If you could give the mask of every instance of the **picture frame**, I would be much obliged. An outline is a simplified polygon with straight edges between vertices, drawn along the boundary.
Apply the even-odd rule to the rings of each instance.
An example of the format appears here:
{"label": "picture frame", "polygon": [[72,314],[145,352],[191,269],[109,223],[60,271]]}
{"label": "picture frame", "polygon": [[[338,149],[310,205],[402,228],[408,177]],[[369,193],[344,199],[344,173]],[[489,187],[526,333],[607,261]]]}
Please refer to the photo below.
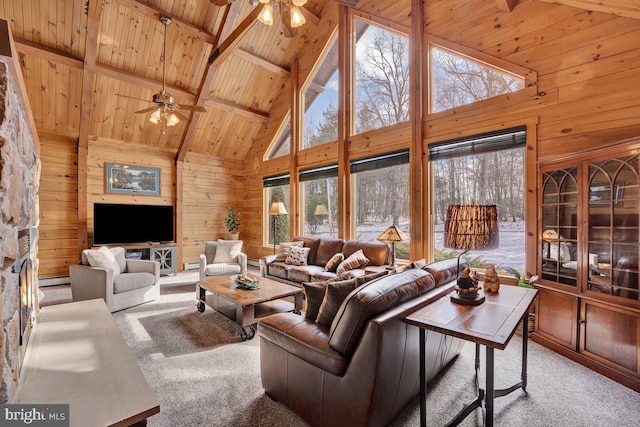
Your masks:
{"label": "picture frame", "polygon": [[[596,186],[591,186],[589,189],[589,203],[597,205],[600,204],[608,204],[611,202],[610,197],[610,193],[611,185],[598,185]],[[619,200],[622,198],[623,190],[623,186],[617,183],[614,187],[614,198],[615,200],[614,205],[619,206],[622,202]]]}
{"label": "picture frame", "polygon": [[143,167],[132,165],[125,165],[119,164],[105,163],[105,181],[106,193],[143,195],[160,196],[160,168]]}

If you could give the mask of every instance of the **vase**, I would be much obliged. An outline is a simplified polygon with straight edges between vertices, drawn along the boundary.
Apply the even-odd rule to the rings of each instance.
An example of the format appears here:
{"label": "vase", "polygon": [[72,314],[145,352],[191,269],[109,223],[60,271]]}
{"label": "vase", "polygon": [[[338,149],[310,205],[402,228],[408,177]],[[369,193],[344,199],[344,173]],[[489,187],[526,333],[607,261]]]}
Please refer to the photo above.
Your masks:
{"label": "vase", "polygon": [[234,233],[227,233],[227,240],[239,240],[239,237],[240,233],[238,232]]}

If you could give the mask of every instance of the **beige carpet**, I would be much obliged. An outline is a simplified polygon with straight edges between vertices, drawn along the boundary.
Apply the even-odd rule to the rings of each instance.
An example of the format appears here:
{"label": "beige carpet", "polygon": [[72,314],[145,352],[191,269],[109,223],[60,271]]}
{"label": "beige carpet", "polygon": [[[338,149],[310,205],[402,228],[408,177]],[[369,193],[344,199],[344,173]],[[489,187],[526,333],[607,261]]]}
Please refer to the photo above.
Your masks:
{"label": "beige carpet", "polygon": [[[285,407],[265,396],[260,382],[259,359],[259,338],[246,342],[240,341],[238,325],[209,308],[202,315],[196,311],[194,285],[175,282],[163,284],[160,300],[115,313],[114,318],[161,403],[161,412],[149,419],[150,426],[301,426],[306,424]],[[521,390],[495,400],[495,426],[637,426],[640,418],[640,395],[531,341],[529,349],[529,383],[526,394]],[[462,354],[444,374],[428,385],[428,426],[441,426],[458,412],[463,405],[474,398],[473,385],[474,345],[467,344]],[[506,351],[496,351],[496,387],[507,387],[519,380],[521,338],[515,336]],[[417,398],[393,421],[392,426],[419,426],[419,402]],[[477,410],[461,424],[467,426],[482,426],[481,411]]]}

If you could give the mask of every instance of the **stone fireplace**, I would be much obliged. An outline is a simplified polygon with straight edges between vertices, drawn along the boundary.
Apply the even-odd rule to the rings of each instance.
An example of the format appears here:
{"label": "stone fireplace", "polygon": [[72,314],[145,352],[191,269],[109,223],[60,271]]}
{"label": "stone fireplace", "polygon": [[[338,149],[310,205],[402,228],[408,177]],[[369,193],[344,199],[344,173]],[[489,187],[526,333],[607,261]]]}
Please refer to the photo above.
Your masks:
{"label": "stone fireplace", "polygon": [[[39,306],[37,297],[38,289],[37,228],[39,221],[38,194],[40,174],[39,143],[23,82],[20,68],[6,21],[0,20],[0,255],[2,262],[0,269],[0,317],[2,321],[2,336],[0,340],[0,403],[11,403],[18,388],[21,359],[28,337],[20,332],[27,332]],[[29,290],[24,289],[25,305],[21,310],[21,282],[28,282]],[[26,243],[25,234],[32,237],[26,252],[20,257],[21,247]]]}

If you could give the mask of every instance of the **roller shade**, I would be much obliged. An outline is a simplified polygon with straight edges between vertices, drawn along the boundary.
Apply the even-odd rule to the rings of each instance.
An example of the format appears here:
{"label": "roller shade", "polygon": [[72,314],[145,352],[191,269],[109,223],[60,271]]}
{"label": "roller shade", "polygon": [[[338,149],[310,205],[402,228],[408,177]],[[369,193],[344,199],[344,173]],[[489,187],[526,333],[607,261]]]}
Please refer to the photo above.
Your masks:
{"label": "roller shade", "polygon": [[282,174],[284,175],[280,175],[268,177],[264,177],[263,180],[263,187],[273,187],[287,185],[290,183],[290,174]]}
{"label": "roller shade", "polygon": [[355,173],[374,170],[409,163],[409,149],[405,149],[389,153],[364,158],[356,159],[350,161],[350,169],[351,173]]}
{"label": "roller shade", "polygon": [[472,155],[520,147],[526,145],[526,127],[523,126],[504,130],[479,134],[467,137],[447,140],[433,143],[428,145],[429,160],[440,160]]}
{"label": "roller shade", "polygon": [[334,177],[338,177],[338,166],[336,163],[331,165],[299,171],[299,181],[301,182]]}

